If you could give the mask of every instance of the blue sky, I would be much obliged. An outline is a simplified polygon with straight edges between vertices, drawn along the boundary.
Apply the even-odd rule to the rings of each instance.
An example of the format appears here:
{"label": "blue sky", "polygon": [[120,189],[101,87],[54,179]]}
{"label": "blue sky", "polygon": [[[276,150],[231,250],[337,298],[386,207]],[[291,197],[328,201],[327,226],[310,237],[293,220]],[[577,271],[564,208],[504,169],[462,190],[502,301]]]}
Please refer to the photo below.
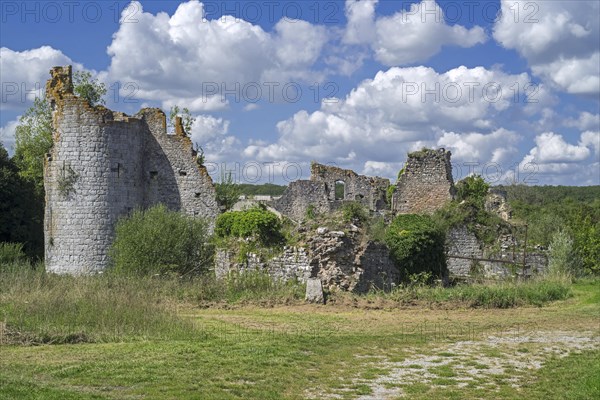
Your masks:
{"label": "blue sky", "polygon": [[172,105],[187,106],[197,118],[191,136],[204,149],[209,169],[217,179],[222,170],[231,170],[238,181],[282,182],[308,177],[310,160],[352,169],[360,173],[394,178],[410,151],[426,147],[444,147],[452,151],[455,179],[475,171],[493,183],[561,184],[578,185],[600,184],[600,1],[347,1],[198,2],[150,1],[63,2],[3,1],[0,30],[2,99],[0,106],[0,140],[11,150],[18,118],[31,103],[33,94],[26,91],[43,86],[52,65],[73,64],[75,69],[89,70],[108,87],[107,107],[133,114],[147,105],[169,109]]}

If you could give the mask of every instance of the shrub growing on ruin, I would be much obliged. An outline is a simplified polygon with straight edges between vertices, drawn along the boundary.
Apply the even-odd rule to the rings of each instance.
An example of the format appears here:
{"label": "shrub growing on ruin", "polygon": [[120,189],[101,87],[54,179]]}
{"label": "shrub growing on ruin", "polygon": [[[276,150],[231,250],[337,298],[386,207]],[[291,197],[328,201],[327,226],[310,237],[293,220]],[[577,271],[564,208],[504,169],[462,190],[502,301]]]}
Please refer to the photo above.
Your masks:
{"label": "shrub growing on ruin", "polygon": [[279,218],[273,213],[260,206],[241,211],[231,211],[222,214],[217,218],[215,232],[217,236],[222,238],[233,237],[253,240],[265,246],[274,246],[282,244],[284,240],[284,236],[282,233],[282,224]]}
{"label": "shrub growing on ruin", "polygon": [[404,280],[414,274],[431,272],[431,277],[442,277],[446,271],[446,267],[444,251],[444,235],[436,226],[431,217],[424,215],[405,214],[397,216],[392,222],[387,230],[385,237],[386,243],[390,249],[390,253],[401,272]]}
{"label": "shrub growing on ruin", "polygon": [[225,211],[229,211],[238,200],[241,194],[240,186],[234,182],[231,173],[225,174],[224,171],[221,175],[221,179],[219,183],[215,185],[216,194],[216,198],[217,202],[221,208]]}
{"label": "shrub growing on ruin", "polygon": [[129,217],[123,218],[117,223],[115,240],[111,252],[114,271],[118,273],[135,274],[157,274],[172,273],[181,274],[200,273],[207,270],[210,266],[212,261],[212,247],[207,244],[209,235],[207,225],[204,220],[190,217],[178,212],[169,210],[163,205],[158,205],[146,210],[137,210]]}
{"label": "shrub growing on ruin", "polygon": [[461,180],[455,185],[456,191],[456,196],[458,201],[468,201],[482,208],[489,190],[490,185],[486,183],[484,179],[480,176],[477,175],[473,176],[469,176]]}
{"label": "shrub growing on ruin", "polygon": [[345,222],[360,223],[365,222],[368,218],[368,213],[366,209],[365,209],[363,205],[357,202],[347,202],[342,207],[342,215]]}

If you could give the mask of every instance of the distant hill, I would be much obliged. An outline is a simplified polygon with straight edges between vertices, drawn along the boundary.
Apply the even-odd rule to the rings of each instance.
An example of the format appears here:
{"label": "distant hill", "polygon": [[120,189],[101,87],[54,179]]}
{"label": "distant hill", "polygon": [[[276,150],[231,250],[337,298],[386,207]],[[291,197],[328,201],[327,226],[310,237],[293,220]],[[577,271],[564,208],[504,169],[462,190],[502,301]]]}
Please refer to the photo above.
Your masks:
{"label": "distant hill", "polygon": [[512,204],[519,202],[531,205],[540,205],[540,206],[564,202],[568,199],[577,203],[591,203],[600,198],[600,186],[538,186],[512,185],[506,186],[501,185],[493,187],[507,192],[507,200]]}
{"label": "distant hill", "polygon": [[249,196],[258,195],[265,195],[278,196],[282,195],[285,190],[288,187],[284,185],[279,185],[268,183],[259,185],[245,184],[239,184],[238,186],[241,194]]}

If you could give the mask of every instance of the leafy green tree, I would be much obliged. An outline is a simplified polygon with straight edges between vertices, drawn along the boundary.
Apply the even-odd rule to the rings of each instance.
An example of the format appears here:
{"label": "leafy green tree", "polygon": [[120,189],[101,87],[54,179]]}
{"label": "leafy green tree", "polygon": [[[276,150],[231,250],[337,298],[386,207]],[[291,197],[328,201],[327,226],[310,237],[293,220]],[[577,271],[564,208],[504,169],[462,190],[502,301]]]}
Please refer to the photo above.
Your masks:
{"label": "leafy green tree", "polygon": [[179,115],[182,119],[182,123],[184,130],[186,134],[191,136],[192,129],[194,124],[196,120],[191,114],[188,108],[184,108],[180,109],[179,105],[174,105],[176,106],[171,107],[169,115],[169,122],[171,127],[175,127],[175,118]]}
{"label": "leafy green tree", "polygon": [[117,223],[115,240],[111,252],[111,256],[115,272],[120,273],[145,275],[150,274],[176,273],[181,275],[193,273],[200,273],[208,270],[212,262],[212,248],[208,244],[209,235],[206,222],[201,219],[193,218],[176,211],[171,211],[161,204],[144,211],[139,210],[134,212],[130,217],[123,218]]}
{"label": "leafy green tree", "polygon": [[103,98],[107,91],[105,84],[96,79],[92,79],[92,73],[85,71],[76,71],[73,76],[74,92],[77,95],[85,99],[93,106],[100,104],[105,104],[105,100]]}
{"label": "leafy green tree", "polygon": [[216,195],[216,199],[221,208],[225,211],[230,210],[233,206],[239,199],[241,193],[239,185],[234,182],[231,172],[227,174],[223,172],[221,175],[221,182],[215,185]]}
{"label": "leafy green tree", "polygon": [[457,199],[459,201],[469,201],[479,206],[482,206],[488,193],[490,185],[486,183],[482,177],[477,175],[465,177],[455,185],[456,189]]}
{"label": "leafy green tree", "polygon": [[426,215],[405,214],[396,216],[385,233],[385,241],[390,249],[390,254],[401,272],[404,280],[408,280],[411,275],[422,273],[430,273],[430,277],[436,276],[441,277],[446,274],[446,266],[444,248],[444,235],[436,226],[432,218]]}
{"label": "leafy green tree", "polygon": [[0,142],[0,242],[10,242],[24,244],[25,251],[31,257],[41,257],[43,252],[43,233],[42,229],[43,213],[43,198],[30,180],[24,179],[19,173],[18,169]]}
{"label": "leafy green tree", "polygon": [[18,168],[21,176],[33,182],[41,193],[43,190],[43,171],[45,154],[49,152],[53,144],[52,133],[52,114],[50,104],[44,99],[36,98],[33,105],[20,117],[20,123],[17,127],[15,133],[16,142],[14,160]]}
{"label": "leafy green tree", "polygon": [[549,263],[548,268],[551,275],[558,276],[578,276],[581,272],[581,264],[577,253],[576,253],[573,240],[569,234],[564,230],[558,230],[553,236],[549,249]]}

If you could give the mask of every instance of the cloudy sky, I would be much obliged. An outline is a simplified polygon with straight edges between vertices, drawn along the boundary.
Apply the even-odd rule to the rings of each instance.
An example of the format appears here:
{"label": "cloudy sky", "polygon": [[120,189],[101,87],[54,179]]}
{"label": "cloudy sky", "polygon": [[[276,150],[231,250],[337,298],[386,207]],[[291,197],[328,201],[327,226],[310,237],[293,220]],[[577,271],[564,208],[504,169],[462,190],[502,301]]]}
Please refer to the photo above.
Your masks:
{"label": "cloudy sky", "polygon": [[239,181],[282,183],[309,175],[308,166],[311,160],[347,168],[366,174],[394,178],[410,151],[426,147],[443,147],[452,151],[455,179],[475,171],[492,183],[600,185],[600,1],[399,1],[311,1],[225,2],[192,0],[187,2],[68,2],[2,1],[0,33],[0,68],[2,88],[0,139],[10,151],[14,143],[14,129],[20,116],[43,87],[52,66],[72,64],[76,70],[88,70],[107,85],[107,107],[134,115],[141,107],[188,107],[197,118],[191,136],[204,149],[209,170],[218,179],[221,171],[230,170]]}

